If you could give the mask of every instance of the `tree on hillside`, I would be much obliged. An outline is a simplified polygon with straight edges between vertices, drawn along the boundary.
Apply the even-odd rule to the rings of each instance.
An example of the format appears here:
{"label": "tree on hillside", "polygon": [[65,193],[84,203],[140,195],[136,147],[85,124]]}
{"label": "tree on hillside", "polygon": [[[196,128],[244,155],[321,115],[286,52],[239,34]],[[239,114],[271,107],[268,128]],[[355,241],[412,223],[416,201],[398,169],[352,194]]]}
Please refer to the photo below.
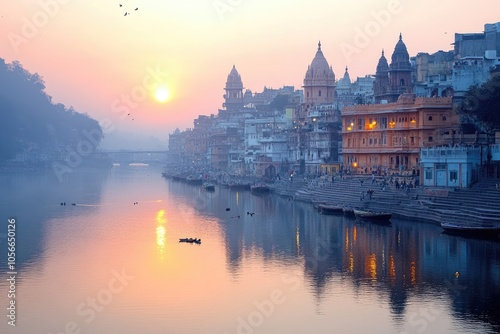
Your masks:
{"label": "tree on hillside", "polygon": [[32,74],[25,70],[19,62],[7,64],[0,57],[0,161],[4,161],[9,159],[29,148],[36,147],[46,153],[71,145],[83,138],[83,131],[97,131],[102,139],[102,131],[97,121],[84,114],[78,113],[72,108],[68,108],[61,104],[54,104],[51,97],[45,91],[45,84],[42,77],[37,74]]}
{"label": "tree on hillside", "polygon": [[464,101],[459,105],[458,112],[461,114],[485,132],[490,135],[495,131],[493,130],[500,128],[500,75],[495,75],[484,84],[471,86],[465,95]]}

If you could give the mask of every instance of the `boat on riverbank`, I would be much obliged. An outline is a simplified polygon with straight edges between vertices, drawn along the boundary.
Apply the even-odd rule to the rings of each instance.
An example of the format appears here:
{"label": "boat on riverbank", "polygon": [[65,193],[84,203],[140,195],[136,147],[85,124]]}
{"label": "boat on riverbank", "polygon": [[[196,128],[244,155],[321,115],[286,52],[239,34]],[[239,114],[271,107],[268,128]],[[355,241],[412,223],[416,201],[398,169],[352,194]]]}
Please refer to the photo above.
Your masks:
{"label": "boat on riverbank", "polygon": [[209,191],[215,191],[215,184],[210,182],[204,182],[202,186],[204,190]]}
{"label": "boat on riverbank", "polygon": [[350,206],[344,205],[342,208],[343,214],[347,216],[354,216],[354,209]]}
{"label": "boat on riverbank", "polygon": [[229,189],[234,190],[250,190],[250,183],[242,182],[229,182],[228,185]]}
{"label": "boat on riverbank", "polygon": [[339,205],[335,205],[331,204],[319,203],[321,204],[317,204],[316,207],[319,211],[320,213],[328,215],[331,214],[338,214],[343,213],[343,207]]}
{"label": "boat on riverbank", "polygon": [[354,209],[354,214],[356,218],[380,222],[384,222],[388,221],[392,217],[392,213],[386,212],[380,212],[368,210],[358,209]]}
{"label": "boat on riverbank", "polygon": [[481,224],[461,223],[445,222],[441,222],[441,226],[445,232],[452,234],[458,234],[466,236],[489,236],[493,237],[497,236],[500,232],[500,225],[492,224]]}
{"label": "boat on riverbank", "polygon": [[264,184],[255,184],[250,186],[250,189],[253,194],[265,194],[270,192],[270,188],[268,185]]}

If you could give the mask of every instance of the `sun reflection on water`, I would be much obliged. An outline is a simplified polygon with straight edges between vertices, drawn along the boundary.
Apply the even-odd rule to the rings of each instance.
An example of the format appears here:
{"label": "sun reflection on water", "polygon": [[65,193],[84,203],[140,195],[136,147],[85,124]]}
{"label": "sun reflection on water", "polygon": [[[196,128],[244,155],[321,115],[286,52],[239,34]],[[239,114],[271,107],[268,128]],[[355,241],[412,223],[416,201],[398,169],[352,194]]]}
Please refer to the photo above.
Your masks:
{"label": "sun reflection on water", "polygon": [[165,225],[166,223],[165,210],[161,210],[157,212],[156,220],[157,224],[156,231],[156,240],[157,246],[159,250],[160,255],[164,256],[163,255],[165,251],[166,235],[166,230]]}

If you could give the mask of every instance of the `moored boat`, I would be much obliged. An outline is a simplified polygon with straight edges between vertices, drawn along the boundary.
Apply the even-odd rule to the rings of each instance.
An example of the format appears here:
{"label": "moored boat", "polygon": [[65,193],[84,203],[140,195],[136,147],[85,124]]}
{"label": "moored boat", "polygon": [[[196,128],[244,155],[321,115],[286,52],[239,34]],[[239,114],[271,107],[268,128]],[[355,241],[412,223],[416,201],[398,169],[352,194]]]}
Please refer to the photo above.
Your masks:
{"label": "moored boat", "polygon": [[201,177],[188,176],[185,180],[188,184],[196,185],[200,185],[204,182],[203,181]]}
{"label": "moored boat", "polygon": [[205,189],[207,191],[215,191],[215,184],[214,184],[210,182],[207,182],[202,185],[203,189]]}
{"label": "moored boat", "polygon": [[369,210],[355,209],[353,210],[354,214],[357,218],[369,220],[382,222],[384,221],[388,221],[392,217],[392,213],[384,212],[378,212]]}
{"label": "moored boat", "polygon": [[270,188],[268,185],[264,184],[255,184],[250,186],[251,192],[255,194],[261,194],[268,193],[270,192]]}
{"label": "moored boat", "polygon": [[354,209],[352,207],[348,206],[344,206],[342,207],[343,213],[344,215],[349,216],[354,216]]}
{"label": "moored boat", "polygon": [[330,214],[343,213],[343,207],[339,205],[326,204],[322,203],[321,204],[317,204],[317,207],[321,214]]}
{"label": "moored boat", "polygon": [[492,224],[476,224],[445,222],[441,222],[441,226],[445,232],[454,234],[458,234],[476,236],[497,236],[500,232],[500,225]]}
{"label": "moored boat", "polygon": [[228,185],[229,189],[236,190],[248,190],[250,189],[250,185],[249,183],[237,182],[230,182]]}

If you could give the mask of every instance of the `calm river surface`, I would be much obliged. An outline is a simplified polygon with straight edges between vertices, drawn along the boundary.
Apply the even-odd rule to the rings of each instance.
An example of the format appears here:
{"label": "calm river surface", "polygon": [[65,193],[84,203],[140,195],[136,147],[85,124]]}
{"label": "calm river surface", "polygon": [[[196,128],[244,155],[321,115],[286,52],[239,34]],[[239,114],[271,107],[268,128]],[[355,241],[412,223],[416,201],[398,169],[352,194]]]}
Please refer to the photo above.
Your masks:
{"label": "calm river surface", "polygon": [[[495,333],[500,329],[500,243],[445,235],[439,226],[393,220],[392,226],[362,223],[348,217],[319,215],[309,204],[293,202],[273,195],[255,196],[248,192],[217,188],[214,193],[207,193],[198,187],[163,179],[158,168],[121,166],[105,171],[78,171],[59,182],[53,172],[5,173],[0,176],[0,306],[1,312],[0,333],[44,334],[53,333],[131,334],[236,333]],[[15,299],[8,297],[7,228],[9,218],[16,219],[16,262]],[[15,300],[16,328],[8,324],[8,302]],[[179,238],[201,237],[202,245],[179,243]]]}

